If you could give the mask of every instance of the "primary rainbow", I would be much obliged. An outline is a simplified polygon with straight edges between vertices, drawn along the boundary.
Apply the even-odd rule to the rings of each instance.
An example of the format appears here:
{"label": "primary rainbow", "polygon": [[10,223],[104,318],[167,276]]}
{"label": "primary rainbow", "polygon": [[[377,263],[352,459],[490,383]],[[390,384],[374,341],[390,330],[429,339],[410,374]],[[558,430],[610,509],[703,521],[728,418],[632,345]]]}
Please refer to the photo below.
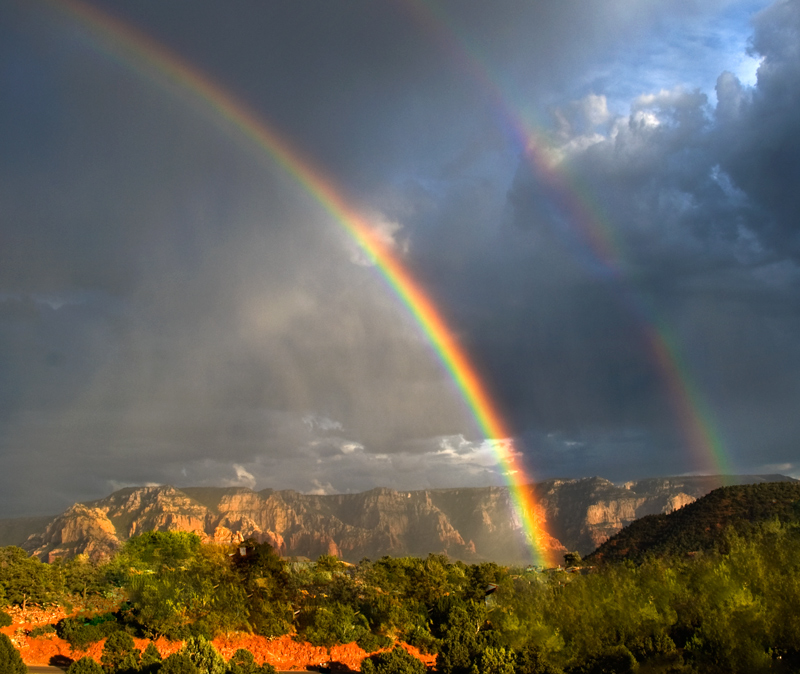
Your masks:
{"label": "primary rainbow", "polygon": [[432,2],[423,0],[402,0],[415,21],[434,36],[439,43],[470,76],[478,82],[519,143],[530,166],[534,169],[537,179],[546,185],[548,194],[558,206],[604,275],[615,280],[623,302],[638,319],[655,368],[660,372],[668,395],[691,455],[694,471],[730,475],[727,453],[712,416],[682,357],[678,343],[663,320],[658,317],[644,295],[634,289],[624,274],[624,256],[614,230],[602,215],[599,207],[592,203],[589,191],[578,184],[555,157],[545,135],[526,122],[509,101],[487,67],[469,46],[467,38],[459,34],[443,11]]}
{"label": "primary rainbow", "polygon": [[201,72],[155,41],[129,25],[79,0],[50,0],[50,4],[77,19],[92,33],[92,45],[149,79],[158,75],[162,81],[179,85],[216,113],[216,118],[227,121],[252,143],[265,152],[299,183],[362,248],[391,288],[406,306],[424,332],[450,376],[456,384],[483,434],[492,448],[508,485],[513,504],[532,551],[534,564],[553,565],[551,539],[544,526],[542,513],[534,498],[531,480],[524,468],[520,453],[516,451],[502,417],[463,348],[455,338],[432,301],[362,215],[350,205],[333,182],[259,116]]}

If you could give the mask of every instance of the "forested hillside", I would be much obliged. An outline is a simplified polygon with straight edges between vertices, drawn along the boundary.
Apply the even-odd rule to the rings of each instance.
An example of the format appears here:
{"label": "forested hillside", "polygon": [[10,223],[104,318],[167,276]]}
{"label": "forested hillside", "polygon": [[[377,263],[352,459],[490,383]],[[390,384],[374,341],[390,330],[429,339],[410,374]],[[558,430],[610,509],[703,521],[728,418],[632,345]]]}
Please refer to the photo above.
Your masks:
{"label": "forested hillside", "polygon": [[[604,672],[739,672],[794,671],[800,660],[800,529],[797,524],[774,518],[749,527],[746,537],[731,528],[719,533],[725,542],[703,555],[648,557],[641,563],[604,563],[590,573],[542,572],[487,563],[469,565],[439,556],[367,559],[354,566],[325,555],[312,562],[282,560],[269,545],[248,541],[239,547],[203,544],[195,534],[152,532],[130,539],[111,561],[98,565],[81,558],[45,564],[14,547],[0,549],[0,588],[7,604],[77,603],[90,609],[59,621],[54,632],[78,649],[105,637],[106,672],[235,673],[259,671],[244,652],[227,665],[206,639],[246,632],[273,638],[286,634],[297,640],[326,647],[354,642],[373,656],[360,667],[369,674],[421,672],[420,663],[403,651],[386,650],[401,641],[435,655],[435,670],[443,674],[600,674]],[[151,639],[162,637],[185,642],[182,650],[161,661],[162,653],[148,645],[146,655],[134,647],[130,636]],[[113,610],[92,610],[92,597],[106,603],[117,598]],[[95,671],[86,659],[73,665],[73,673]],[[39,627],[28,638],[47,638],[47,630]]]}
{"label": "forested hillside", "polygon": [[727,540],[721,534],[729,526],[744,534],[756,523],[773,518],[783,522],[800,522],[800,482],[773,482],[754,485],[743,485],[718,488],[702,498],[669,514],[649,515],[633,522],[612,537],[586,558],[587,563],[594,563],[625,560],[640,562],[646,555],[665,556],[713,550]]}

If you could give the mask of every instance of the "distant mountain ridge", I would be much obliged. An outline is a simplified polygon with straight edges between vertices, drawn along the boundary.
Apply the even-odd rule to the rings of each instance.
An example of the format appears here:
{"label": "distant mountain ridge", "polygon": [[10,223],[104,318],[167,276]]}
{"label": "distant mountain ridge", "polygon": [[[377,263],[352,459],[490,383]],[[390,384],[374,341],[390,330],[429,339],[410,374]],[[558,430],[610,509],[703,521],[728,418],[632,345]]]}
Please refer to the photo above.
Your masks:
{"label": "distant mountain ridge", "polygon": [[[258,492],[242,488],[149,486],[125,488],[97,501],[76,504],[44,525],[41,518],[29,518],[29,524],[36,526],[21,546],[45,560],[82,554],[98,559],[112,555],[128,538],[149,530],[196,531],[204,540],[225,543],[252,537],[270,543],[281,555],[314,557],[331,553],[348,561],[392,555],[426,555],[432,551],[470,562],[488,560],[509,564],[528,562],[529,555],[517,516],[512,508],[508,488],[494,487],[401,491],[379,488],[356,494],[312,495],[268,489]],[[527,487],[533,491],[537,509],[532,515],[551,534],[539,543],[556,558],[570,549],[585,555],[633,521],[646,515],[668,513],[684,506],[723,484],[783,481],[792,479],[778,475],[760,476],[701,476],[654,478],[617,485],[600,477],[544,481]],[[0,544],[19,543],[24,527],[16,520],[0,521]],[[15,542],[3,537],[5,532],[14,532]]]}
{"label": "distant mountain ridge", "polygon": [[668,514],[657,514],[646,516],[633,522],[599,546],[585,561],[591,563],[620,561],[624,559],[636,562],[642,561],[646,555],[660,556],[692,553],[713,550],[720,544],[723,532],[730,526],[742,533],[754,525],[767,520],[776,519],[782,522],[800,522],[800,482],[774,482],[768,483],[720,487],[683,508]]}

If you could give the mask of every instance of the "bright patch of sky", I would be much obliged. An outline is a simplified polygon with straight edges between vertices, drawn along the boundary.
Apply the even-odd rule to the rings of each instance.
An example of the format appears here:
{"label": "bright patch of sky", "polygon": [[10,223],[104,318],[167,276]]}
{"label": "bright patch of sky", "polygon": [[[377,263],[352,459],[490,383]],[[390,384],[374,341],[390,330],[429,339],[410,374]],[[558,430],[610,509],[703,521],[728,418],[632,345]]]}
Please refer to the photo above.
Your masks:
{"label": "bright patch of sky", "polygon": [[682,86],[688,89],[699,89],[707,95],[711,106],[716,105],[715,83],[722,71],[731,71],[745,85],[754,85],[760,59],[748,53],[749,41],[752,32],[751,17],[770,3],[761,0],[732,1],[718,11],[710,10],[688,14],[672,13],[659,18],[655,30],[642,31],[640,36],[617,47],[612,57],[587,71],[578,85],[582,89],[575,92],[577,98],[589,93],[606,94],[611,111],[620,114],[627,114],[630,102],[639,95]]}

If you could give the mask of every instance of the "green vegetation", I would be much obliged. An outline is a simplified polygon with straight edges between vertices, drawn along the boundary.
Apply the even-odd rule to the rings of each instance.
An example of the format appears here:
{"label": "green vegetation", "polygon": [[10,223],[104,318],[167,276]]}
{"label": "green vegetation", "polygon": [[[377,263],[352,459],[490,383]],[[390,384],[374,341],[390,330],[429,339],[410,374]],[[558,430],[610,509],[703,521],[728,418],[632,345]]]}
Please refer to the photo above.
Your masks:
{"label": "green vegetation", "polygon": [[[489,564],[466,565],[436,554],[423,558],[384,558],[351,566],[327,555],[310,564],[289,566],[267,545],[251,541],[235,546],[204,545],[194,534],[153,532],[130,540],[110,563],[96,567],[84,560],[48,565],[26,558],[19,548],[0,549],[0,588],[13,604],[46,597],[48,601],[74,601],[79,597],[120,593],[128,599],[115,613],[85,613],[60,621],[57,632],[77,649],[107,636],[101,660],[104,674],[156,673],[275,674],[270,665],[258,666],[250,653],[241,649],[226,663],[208,639],[238,630],[268,636],[289,634],[322,647],[354,641],[373,654],[362,664],[365,674],[421,674],[423,666],[395,643],[402,640],[436,656],[435,671],[444,674],[598,674],[605,672],[745,674],[800,671],[800,522],[792,485],[769,484],[716,490],[708,499],[663,518],[652,528],[646,519],[619,539],[636,542],[632,559],[617,560],[613,554],[596,554],[582,561],[574,552],[567,555],[574,564],[595,564],[591,573],[535,572]],[[131,636],[166,636],[184,641],[183,650],[161,661],[152,644],[141,654]],[[80,659],[69,671],[100,672],[100,666]],[[6,637],[0,647],[0,658],[12,659],[16,652]],[[644,545],[641,541],[658,539],[663,546]],[[649,539],[635,533],[650,530]]]}
{"label": "green vegetation", "polygon": [[103,668],[94,660],[89,657],[83,657],[72,663],[67,670],[67,674],[104,674]]}
{"label": "green vegetation", "polygon": [[15,649],[8,636],[4,634],[0,634],[0,671],[4,674],[26,674],[27,668],[23,662],[19,652]]}
{"label": "green vegetation", "polygon": [[423,663],[409,654],[406,650],[397,645],[393,650],[375,655],[363,661],[361,667],[362,674],[425,674],[426,668]]}
{"label": "green vegetation", "polygon": [[583,561],[587,564],[628,560],[639,563],[648,555],[663,557],[718,550],[726,541],[721,534],[730,527],[745,535],[755,525],[766,520],[777,519],[782,522],[796,522],[800,520],[800,482],[775,482],[725,487],[714,490],[702,498],[668,515],[650,515],[635,521],[607,541]]}
{"label": "green vegetation", "polygon": [[260,666],[256,664],[254,657],[250,652],[245,649],[238,649],[233,655],[229,661],[227,667],[226,674],[277,674],[277,670],[270,664],[265,664]]}

